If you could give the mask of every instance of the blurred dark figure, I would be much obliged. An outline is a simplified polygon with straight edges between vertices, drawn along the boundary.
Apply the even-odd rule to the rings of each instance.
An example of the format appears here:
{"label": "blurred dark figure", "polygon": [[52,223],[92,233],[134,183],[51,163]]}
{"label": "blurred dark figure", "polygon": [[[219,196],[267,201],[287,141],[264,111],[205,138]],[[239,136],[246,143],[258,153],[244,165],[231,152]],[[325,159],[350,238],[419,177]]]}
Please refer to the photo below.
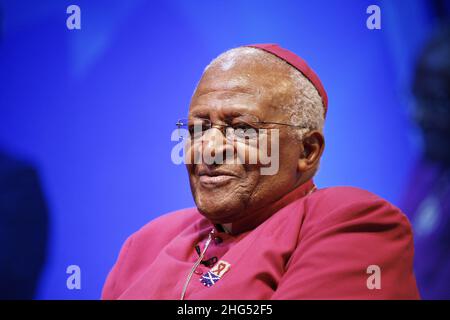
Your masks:
{"label": "blurred dark figure", "polygon": [[424,148],[422,159],[417,165],[412,175],[408,189],[405,195],[403,209],[410,216],[415,234],[415,272],[422,299],[450,299],[450,29],[449,24],[444,24],[432,37],[425,47],[417,63],[413,86],[413,93],[415,102],[414,119],[420,128],[423,136]]}
{"label": "blurred dark figure", "polygon": [[48,219],[47,210],[37,174],[33,167],[10,157],[0,151],[0,243],[1,247],[0,258],[0,299],[33,299],[36,288],[46,256],[46,250],[48,226]]}

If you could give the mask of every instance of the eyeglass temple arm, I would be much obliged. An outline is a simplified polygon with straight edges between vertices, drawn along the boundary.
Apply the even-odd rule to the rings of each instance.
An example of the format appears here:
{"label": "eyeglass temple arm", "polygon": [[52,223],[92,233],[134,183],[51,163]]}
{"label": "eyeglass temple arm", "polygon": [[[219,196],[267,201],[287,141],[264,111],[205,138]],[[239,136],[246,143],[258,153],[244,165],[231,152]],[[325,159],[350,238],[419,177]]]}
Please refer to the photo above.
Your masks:
{"label": "eyeglass temple arm", "polygon": [[307,126],[295,125],[285,123],[273,122],[272,122],[261,121],[257,123],[264,124],[272,124],[288,126],[297,128],[302,129],[304,129],[309,128]]}

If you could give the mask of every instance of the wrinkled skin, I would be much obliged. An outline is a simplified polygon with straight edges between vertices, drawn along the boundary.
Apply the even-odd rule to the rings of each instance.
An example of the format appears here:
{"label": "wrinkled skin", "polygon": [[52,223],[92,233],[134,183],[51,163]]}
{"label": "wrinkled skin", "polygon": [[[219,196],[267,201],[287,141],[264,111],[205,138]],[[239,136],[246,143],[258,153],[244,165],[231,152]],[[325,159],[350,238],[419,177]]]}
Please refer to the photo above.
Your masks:
{"label": "wrinkled skin", "polygon": [[[291,127],[273,125],[269,127],[279,129],[279,171],[273,175],[261,175],[261,164],[187,164],[193,197],[200,212],[214,224],[232,224],[232,233],[239,233],[253,228],[274,213],[273,203],[312,177],[317,167],[324,148],[324,137],[319,131],[309,131],[301,142],[293,133]],[[204,118],[210,119],[213,124],[229,123],[241,115],[250,115],[264,121],[291,123],[289,114],[280,107],[285,103],[292,91],[288,77],[287,66],[268,66],[257,62],[237,61],[233,67],[224,71],[218,66],[212,66],[204,73],[192,98],[189,113],[189,119]],[[200,146],[215,154],[223,153],[227,149],[214,141],[225,140],[221,131],[213,127],[205,133],[200,142],[188,146],[187,153],[193,155]],[[239,152],[232,144],[235,154]],[[210,178],[216,174],[220,177]]]}

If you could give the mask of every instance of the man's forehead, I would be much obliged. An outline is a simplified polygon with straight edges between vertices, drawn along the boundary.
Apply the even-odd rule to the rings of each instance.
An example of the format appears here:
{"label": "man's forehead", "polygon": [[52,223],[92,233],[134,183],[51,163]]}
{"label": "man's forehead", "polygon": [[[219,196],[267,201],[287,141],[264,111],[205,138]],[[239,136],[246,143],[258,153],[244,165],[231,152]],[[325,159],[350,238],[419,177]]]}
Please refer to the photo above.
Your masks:
{"label": "man's forehead", "polygon": [[282,100],[288,99],[292,93],[292,81],[291,77],[290,66],[279,61],[274,57],[261,51],[259,55],[268,55],[268,57],[262,61],[258,59],[249,59],[245,56],[241,57],[234,57],[232,66],[227,62],[225,69],[220,61],[210,65],[205,71],[195,91],[191,102],[190,111],[194,110],[201,113],[207,110],[220,110],[230,112],[233,110],[247,111],[259,115],[265,114],[273,109],[278,112],[278,108],[273,105],[281,105],[279,100],[281,95]]}
{"label": "man's forehead", "polygon": [[234,87],[229,90],[215,90],[213,89],[199,93],[192,101],[190,108],[190,114],[206,114],[210,112],[218,112],[228,116],[232,115],[235,116],[239,113],[259,113],[264,104],[261,99],[257,96],[253,90],[247,90],[244,88]]}
{"label": "man's forehead", "polygon": [[241,94],[256,95],[260,93],[262,89],[258,87],[255,81],[251,81],[251,78],[247,76],[243,76],[223,75],[218,74],[217,76],[213,76],[208,78],[202,78],[197,88],[195,95],[199,97],[212,93],[217,92],[222,92],[225,94],[233,94],[231,93]]}
{"label": "man's forehead", "polygon": [[272,67],[255,62],[237,61],[231,68],[224,70],[218,65],[214,65],[206,70],[201,79],[194,95],[196,97],[218,91],[229,92],[231,97],[233,93],[253,95],[255,98],[264,95],[270,95],[272,90],[280,83],[285,83],[288,78],[288,70]]}
{"label": "man's forehead", "polygon": [[272,104],[274,100],[270,95],[266,94],[265,95],[253,90],[246,91],[245,89],[239,87],[235,87],[230,90],[212,90],[196,96],[191,102],[189,110],[189,115],[195,117],[208,117],[212,115],[222,117],[237,117],[243,115],[251,115],[260,119],[269,118],[276,120],[285,113],[279,111],[279,107]]}
{"label": "man's forehead", "polygon": [[203,77],[198,86],[191,102],[191,109],[204,109],[207,107],[215,108],[241,109],[242,106],[246,106],[250,109],[254,109],[257,105],[262,106],[268,95],[265,86],[249,74],[242,74],[230,71],[225,72],[209,73]]}

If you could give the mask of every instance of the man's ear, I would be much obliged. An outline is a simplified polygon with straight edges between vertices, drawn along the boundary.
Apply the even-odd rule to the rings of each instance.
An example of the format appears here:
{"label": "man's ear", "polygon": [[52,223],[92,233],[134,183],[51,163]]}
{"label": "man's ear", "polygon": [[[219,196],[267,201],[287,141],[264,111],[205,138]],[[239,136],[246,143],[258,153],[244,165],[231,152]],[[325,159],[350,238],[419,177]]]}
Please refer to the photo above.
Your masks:
{"label": "man's ear", "polygon": [[325,145],[324,137],[322,133],[316,130],[314,130],[305,134],[301,142],[301,148],[298,163],[298,169],[302,174],[316,168],[319,162],[324,149]]}

